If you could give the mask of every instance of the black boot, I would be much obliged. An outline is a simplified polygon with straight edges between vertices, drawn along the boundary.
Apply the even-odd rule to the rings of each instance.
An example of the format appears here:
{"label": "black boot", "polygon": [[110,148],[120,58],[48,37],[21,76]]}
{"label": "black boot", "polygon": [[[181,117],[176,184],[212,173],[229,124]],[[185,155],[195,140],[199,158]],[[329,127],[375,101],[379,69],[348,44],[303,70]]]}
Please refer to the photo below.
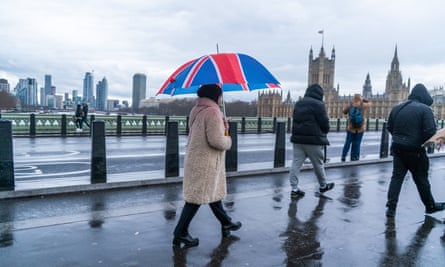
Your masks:
{"label": "black boot", "polygon": [[222,236],[225,237],[229,236],[230,235],[230,231],[236,231],[240,229],[242,225],[240,221],[234,223],[230,222],[230,224],[224,225],[222,227]]}
{"label": "black boot", "polygon": [[178,246],[180,247],[182,242],[184,245],[184,247],[191,247],[198,246],[199,244],[199,240],[200,239],[191,237],[190,234],[188,234],[184,236],[178,236],[174,237],[173,241],[173,245]]}
{"label": "black boot", "polygon": [[186,247],[190,247],[199,245],[199,239],[195,238],[192,238],[188,232],[188,228],[191,221],[201,205],[192,204],[186,202],[182,211],[180,218],[174,231],[173,245],[180,246],[182,242]]}

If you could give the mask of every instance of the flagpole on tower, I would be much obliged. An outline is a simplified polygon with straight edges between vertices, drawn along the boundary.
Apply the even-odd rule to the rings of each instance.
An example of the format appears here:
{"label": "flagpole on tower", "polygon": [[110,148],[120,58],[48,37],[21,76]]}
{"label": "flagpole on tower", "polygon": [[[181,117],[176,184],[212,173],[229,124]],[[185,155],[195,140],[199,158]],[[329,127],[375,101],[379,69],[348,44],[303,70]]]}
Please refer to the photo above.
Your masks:
{"label": "flagpole on tower", "polygon": [[324,40],[324,30],[319,30],[318,33],[322,35],[322,45],[321,45],[323,48]]}

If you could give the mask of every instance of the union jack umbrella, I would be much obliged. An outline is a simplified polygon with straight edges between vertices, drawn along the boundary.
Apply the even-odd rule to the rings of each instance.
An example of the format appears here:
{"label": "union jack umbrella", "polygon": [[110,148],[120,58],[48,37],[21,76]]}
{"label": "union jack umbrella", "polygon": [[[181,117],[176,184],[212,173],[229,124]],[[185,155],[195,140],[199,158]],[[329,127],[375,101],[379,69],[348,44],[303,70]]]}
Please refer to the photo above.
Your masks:
{"label": "union jack umbrella", "polygon": [[252,57],[241,53],[217,53],[203,56],[188,62],[179,67],[164,83],[157,93],[158,94],[180,95],[181,94],[192,94],[196,93],[200,86],[206,84],[219,84],[224,92],[235,91],[246,91],[271,88],[280,88],[280,83],[262,64]]}

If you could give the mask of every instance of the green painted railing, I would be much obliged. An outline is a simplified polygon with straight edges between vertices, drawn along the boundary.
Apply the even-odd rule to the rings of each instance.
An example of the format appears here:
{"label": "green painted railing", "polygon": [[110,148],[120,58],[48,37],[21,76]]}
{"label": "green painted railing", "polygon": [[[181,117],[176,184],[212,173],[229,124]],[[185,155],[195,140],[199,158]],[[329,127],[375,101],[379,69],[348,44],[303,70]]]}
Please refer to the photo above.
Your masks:
{"label": "green painted railing", "polygon": [[[65,135],[69,136],[86,135],[90,134],[87,125],[83,125],[83,132],[77,132],[74,120],[72,114],[37,114],[15,113],[1,113],[1,119],[12,121],[13,136],[53,136]],[[105,121],[106,135],[154,135],[165,134],[165,126],[167,120],[178,122],[178,129],[180,134],[188,134],[188,118],[184,116],[126,115],[113,115],[93,114],[88,116],[89,121],[96,120]],[[284,118],[276,118],[238,117],[231,117],[231,121],[237,122],[237,131],[240,133],[258,133],[275,132],[275,126],[277,121],[282,121],[286,123],[287,132],[290,132],[291,126],[291,120]],[[340,119],[331,119],[330,122],[331,131],[344,131],[346,128],[346,118]],[[385,121],[382,119],[369,119],[366,121],[368,130],[375,131],[380,131]],[[66,122],[64,131],[63,124],[64,119]]]}

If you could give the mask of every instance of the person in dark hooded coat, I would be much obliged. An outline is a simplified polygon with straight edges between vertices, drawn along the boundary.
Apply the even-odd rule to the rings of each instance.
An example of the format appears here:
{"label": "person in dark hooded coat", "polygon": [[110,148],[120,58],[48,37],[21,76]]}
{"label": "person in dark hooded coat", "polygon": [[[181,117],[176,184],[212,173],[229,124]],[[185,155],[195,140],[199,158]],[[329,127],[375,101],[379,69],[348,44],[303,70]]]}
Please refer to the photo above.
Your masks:
{"label": "person in dark hooded coat", "polygon": [[445,203],[436,203],[431,192],[430,184],[428,179],[429,161],[425,149],[422,145],[436,133],[436,126],[433,111],[430,107],[434,101],[423,84],[416,84],[413,88],[409,96],[407,101],[401,103],[394,107],[390,113],[387,124],[387,128],[392,136],[391,152],[393,156],[393,170],[388,192],[387,196],[388,198],[386,205],[387,208],[386,213],[386,217],[394,217],[403,181],[408,171],[411,173],[421,199],[425,207],[425,213],[431,213],[440,211],[445,209]]}
{"label": "person in dark hooded coat", "polygon": [[326,183],[326,176],[324,168],[324,146],[329,145],[327,134],[330,128],[329,121],[323,99],[323,90],[321,86],[317,84],[313,84],[307,88],[304,97],[300,100],[296,102],[293,113],[293,119],[291,141],[293,144],[293,160],[290,175],[290,182],[292,189],[291,194],[291,198],[299,198],[304,196],[305,192],[299,189],[298,184],[298,177],[300,173],[300,169],[306,158],[310,159],[320,186],[319,191],[322,193],[332,189],[335,183]]}

